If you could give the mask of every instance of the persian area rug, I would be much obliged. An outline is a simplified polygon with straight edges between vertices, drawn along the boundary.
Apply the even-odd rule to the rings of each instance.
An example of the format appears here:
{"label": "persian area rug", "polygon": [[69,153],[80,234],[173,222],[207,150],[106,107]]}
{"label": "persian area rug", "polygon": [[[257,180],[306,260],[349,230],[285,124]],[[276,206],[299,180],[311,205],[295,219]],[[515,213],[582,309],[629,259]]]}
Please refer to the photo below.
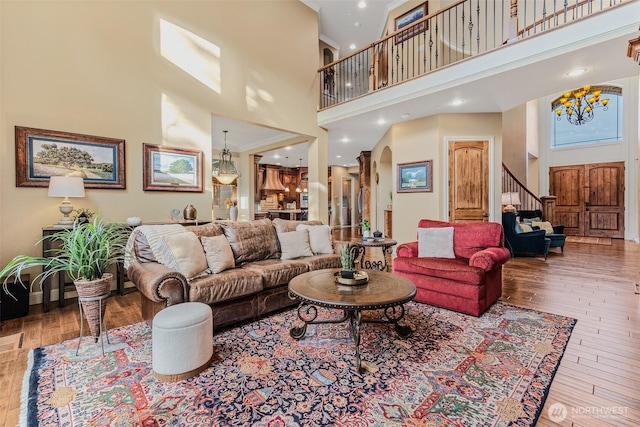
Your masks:
{"label": "persian area rug", "polygon": [[[298,342],[289,335],[290,326],[301,324],[295,309],[225,331],[213,336],[217,359],[201,374],[181,382],[163,383],[154,379],[151,363],[151,330],[144,322],[111,330],[109,352],[101,358],[100,346],[84,339],[79,356],[75,356],[77,339],[31,350],[23,388],[21,424],[27,426],[329,426],[530,426],[535,424],[575,323],[573,319],[516,307],[499,302],[479,318],[412,302],[406,305],[405,324],[416,329],[412,336],[401,340],[389,324],[364,324],[361,331],[361,353],[366,372],[359,374],[355,370],[354,345],[347,324],[310,325],[305,336]],[[335,317],[336,312],[320,311],[322,317]],[[368,312],[365,317],[381,316],[379,312]]]}
{"label": "persian area rug", "polygon": [[603,238],[593,237],[577,236],[566,236],[566,242],[577,243],[612,246],[612,239],[607,237]]}

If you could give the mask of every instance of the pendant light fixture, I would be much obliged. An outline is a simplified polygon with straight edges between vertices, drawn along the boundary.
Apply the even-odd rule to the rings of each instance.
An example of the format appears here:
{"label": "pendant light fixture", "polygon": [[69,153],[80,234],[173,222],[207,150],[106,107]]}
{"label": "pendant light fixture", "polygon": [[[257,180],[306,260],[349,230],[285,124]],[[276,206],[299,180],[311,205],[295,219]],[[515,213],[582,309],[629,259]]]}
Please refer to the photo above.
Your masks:
{"label": "pendant light fixture", "polygon": [[219,160],[217,165],[213,165],[213,175],[222,185],[228,185],[241,176],[231,160],[232,156],[230,151],[227,147],[226,139],[228,130],[223,130],[225,143],[224,148],[219,154]]}

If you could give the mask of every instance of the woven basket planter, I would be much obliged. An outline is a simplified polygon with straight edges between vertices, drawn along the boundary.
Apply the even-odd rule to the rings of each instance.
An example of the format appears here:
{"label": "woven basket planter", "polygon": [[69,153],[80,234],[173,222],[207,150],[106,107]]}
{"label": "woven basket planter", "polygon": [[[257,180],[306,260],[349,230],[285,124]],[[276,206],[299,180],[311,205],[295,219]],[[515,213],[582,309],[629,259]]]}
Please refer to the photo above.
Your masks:
{"label": "woven basket planter", "polygon": [[[108,294],[110,291],[113,274],[109,273],[105,273],[101,279],[91,281],[81,280],[74,281],[79,298],[93,298]],[[81,302],[85,317],[89,325],[91,335],[97,340],[100,335],[100,320],[104,321],[104,317],[106,309],[106,299],[99,301],[87,301]]]}

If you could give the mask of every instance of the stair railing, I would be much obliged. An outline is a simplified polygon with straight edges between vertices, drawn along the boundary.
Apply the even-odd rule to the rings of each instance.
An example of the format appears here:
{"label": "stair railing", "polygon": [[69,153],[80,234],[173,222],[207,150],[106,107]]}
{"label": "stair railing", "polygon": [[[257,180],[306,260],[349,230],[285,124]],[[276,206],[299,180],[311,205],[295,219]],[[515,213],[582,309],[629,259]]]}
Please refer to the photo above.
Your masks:
{"label": "stair railing", "polygon": [[544,205],[542,200],[535,195],[523,184],[515,176],[503,162],[502,165],[502,193],[513,192],[518,193],[521,202],[521,206],[515,206],[520,210],[537,210],[535,209],[544,210]]}
{"label": "stair railing", "polygon": [[324,66],[318,70],[320,93],[319,110],[326,109],[382,89],[400,84],[425,75],[452,64],[498,48],[510,42],[529,37],[581,19],[631,0],[461,0],[399,29],[347,56]]}

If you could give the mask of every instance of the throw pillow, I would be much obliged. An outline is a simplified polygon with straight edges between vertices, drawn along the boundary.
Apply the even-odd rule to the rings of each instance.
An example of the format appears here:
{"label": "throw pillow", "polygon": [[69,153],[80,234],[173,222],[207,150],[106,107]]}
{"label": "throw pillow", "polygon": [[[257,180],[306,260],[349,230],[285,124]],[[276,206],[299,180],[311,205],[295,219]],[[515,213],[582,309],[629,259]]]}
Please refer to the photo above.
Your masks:
{"label": "throw pillow", "polygon": [[531,225],[525,223],[521,223],[520,226],[521,229],[523,233],[527,233],[533,231]]}
{"label": "throw pillow", "polygon": [[298,224],[295,230],[307,230],[309,234],[309,240],[311,249],[314,254],[333,254],[334,252],[332,243],[331,228],[327,225],[316,225]]}
{"label": "throw pillow", "polygon": [[553,234],[554,232],[553,228],[550,222],[546,221],[533,221],[531,226],[536,226],[540,228],[541,229],[545,230],[546,234]]}
{"label": "throw pillow", "polygon": [[186,231],[182,233],[169,235],[162,237],[162,250],[166,257],[166,266],[183,274],[189,280],[193,279],[204,274],[208,271],[208,265],[202,245],[196,234],[192,232]]}
{"label": "throw pillow", "polygon": [[281,259],[284,260],[294,259],[306,256],[313,256],[313,253],[310,247],[309,240],[309,234],[307,230],[300,230],[298,231],[294,231],[281,233],[277,233],[281,249]]}
{"label": "throw pillow", "polygon": [[225,270],[230,269],[235,267],[234,256],[230,245],[227,239],[223,234],[218,236],[202,236],[201,239],[204,249],[208,266],[213,274],[217,274]]}
{"label": "throw pillow", "polygon": [[454,227],[437,227],[435,228],[418,228],[418,257],[456,258],[453,248],[453,241]]}

